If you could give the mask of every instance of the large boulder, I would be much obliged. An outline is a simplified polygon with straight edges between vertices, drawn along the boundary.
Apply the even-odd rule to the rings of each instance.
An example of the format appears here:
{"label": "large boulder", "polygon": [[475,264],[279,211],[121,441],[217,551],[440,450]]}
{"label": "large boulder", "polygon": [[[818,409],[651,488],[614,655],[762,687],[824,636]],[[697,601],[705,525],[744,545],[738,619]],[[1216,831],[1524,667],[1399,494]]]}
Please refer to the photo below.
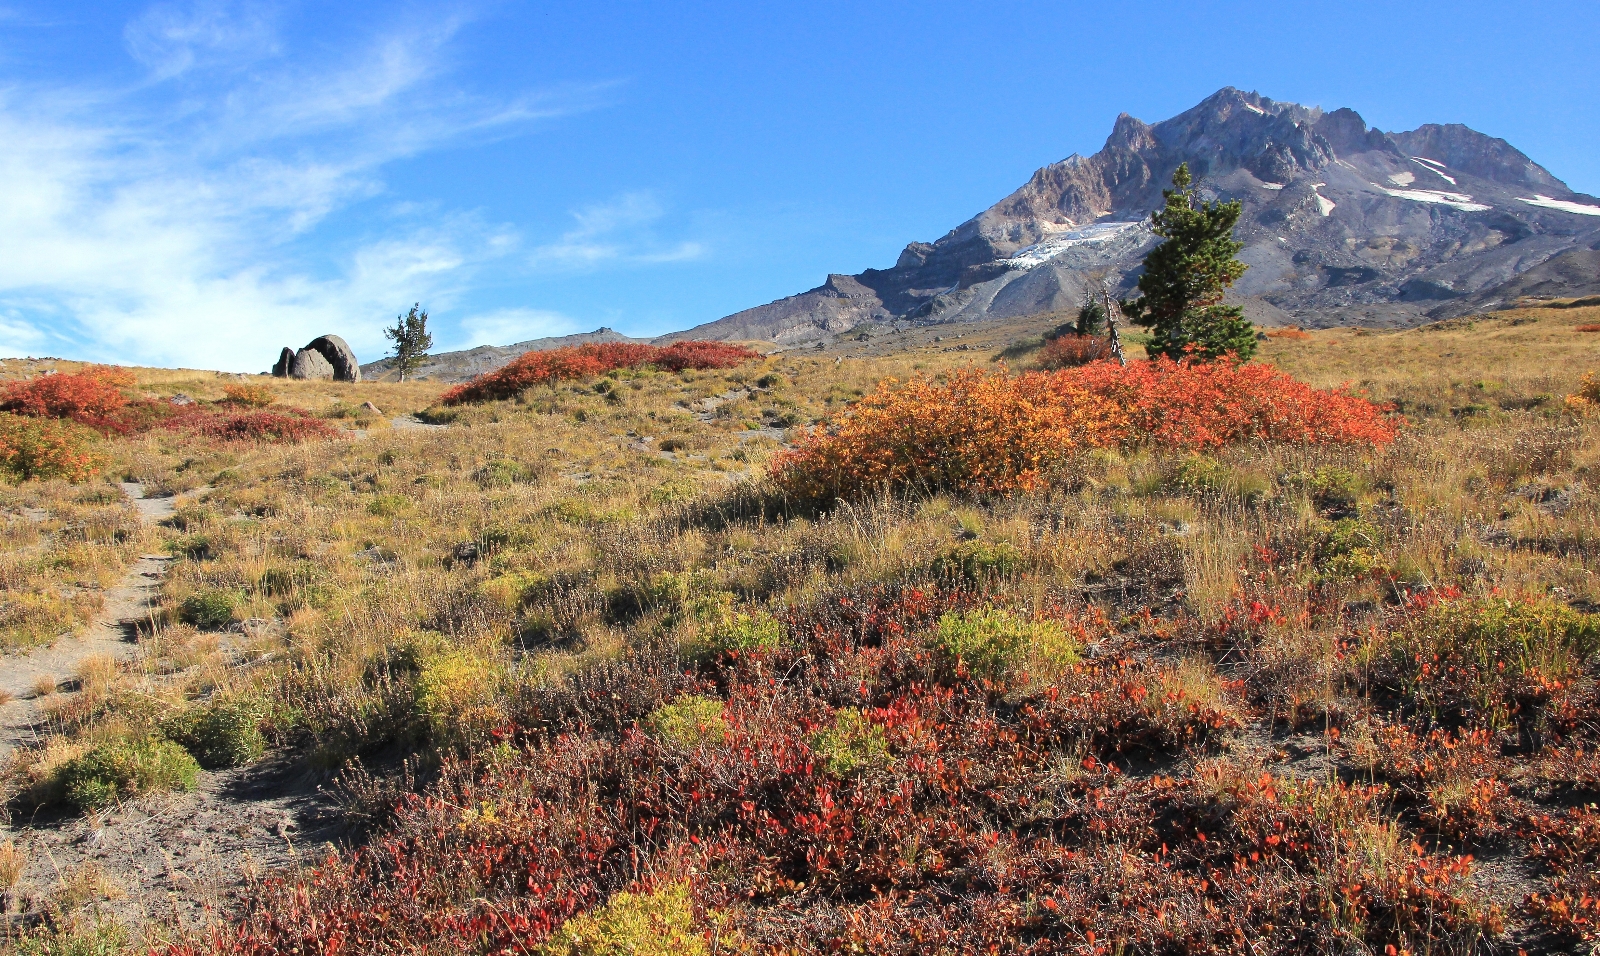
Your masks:
{"label": "large boulder", "polygon": [[281,351],[278,361],[272,368],[271,373],[274,377],[284,378],[289,377],[295,353],[292,349],[285,347]]}
{"label": "large boulder", "polygon": [[313,340],[306,348],[318,352],[332,367],[334,380],[346,382],[359,382],[361,378],[360,364],[350,347],[339,335],[324,335]]}
{"label": "large boulder", "polygon": [[308,347],[295,353],[289,369],[289,377],[304,380],[330,380],[335,378],[335,368],[320,352]]}

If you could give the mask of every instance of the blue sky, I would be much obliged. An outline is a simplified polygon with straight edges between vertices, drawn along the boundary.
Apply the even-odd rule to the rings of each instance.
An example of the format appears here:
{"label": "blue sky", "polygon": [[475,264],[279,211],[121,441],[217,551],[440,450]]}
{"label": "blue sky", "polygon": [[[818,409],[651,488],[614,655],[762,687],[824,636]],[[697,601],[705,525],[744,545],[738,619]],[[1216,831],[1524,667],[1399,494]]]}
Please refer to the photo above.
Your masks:
{"label": "blue sky", "polygon": [[1121,110],[1152,122],[1182,111],[1225,84],[1323,108],[1351,107],[1384,130],[1455,121],[1508,140],[1581,192],[1600,193],[1600,113],[1594,57],[1600,35],[1600,3],[1129,3],[679,4],[179,2],[143,3],[0,0],[0,353],[256,371],[321,332],[344,334],[365,361],[383,353],[382,325],[418,299],[431,310],[439,350],[610,326],[638,336],[677,330],[817,285],[829,273],[890,266],[906,241],[933,239],[1019,186],[1038,166],[1099,148]]}

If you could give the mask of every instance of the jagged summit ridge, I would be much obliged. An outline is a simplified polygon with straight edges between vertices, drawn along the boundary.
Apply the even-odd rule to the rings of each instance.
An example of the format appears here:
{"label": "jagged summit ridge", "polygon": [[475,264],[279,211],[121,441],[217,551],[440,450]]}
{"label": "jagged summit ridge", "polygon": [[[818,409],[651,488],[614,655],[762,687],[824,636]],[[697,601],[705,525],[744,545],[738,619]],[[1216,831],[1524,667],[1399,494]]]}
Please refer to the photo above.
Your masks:
{"label": "jagged summit ridge", "polygon": [[[680,333],[680,337],[768,339],[787,345],[826,337],[864,322],[912,324],[971,321],[1073,307],[1087,282],[1102,276],[1121,292],[1130,289],[1143,255],[1156,239],[1141,226],[1180,162],[1188,164],[1205,195],[1244,204],[1239,231],[1251,269],[1236,290],[1256,316],[1322,324],[1349,321],[1403,323],[1495,302],[1494,290],[1531,269],[1600,244],[1600,200],[1578,194],[1509,143],[1456,124],[1429,124],[1408,132],[1387,133],[1372,127],[1354,109],[1308,107],[1226,87],[1177,116],[1151,125],[1124,112],[1117,117],[1102,149],[1089,158],[1077,154],[1038,169],[1022,187],[933,242],[909,242],[891,268],[830,277],[819,287]],[[1567,261],[1552,273],[1581,279],[1586,273]],[[1600,291],[1600,275],[1589,288],[1573,288],[1574,295]]]}

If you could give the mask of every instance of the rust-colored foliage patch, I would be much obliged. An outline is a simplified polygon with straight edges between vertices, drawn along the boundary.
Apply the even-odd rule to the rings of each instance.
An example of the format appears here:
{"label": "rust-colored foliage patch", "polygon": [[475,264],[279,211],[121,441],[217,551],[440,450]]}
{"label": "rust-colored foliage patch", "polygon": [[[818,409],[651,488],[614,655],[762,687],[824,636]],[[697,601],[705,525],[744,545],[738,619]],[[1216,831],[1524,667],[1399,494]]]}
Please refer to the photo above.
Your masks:
{"label": "rust-colored foliage patch", "polygon": [[593,343],[525,353],[500,369],[480,375],[445,392],[439,400],[446,406],[511,398],[530,388],[558,381],[591,377],[616,369],[650,365],[669,370],[731,368],[760,356],[752,350],[720,342],[684,341],[663,347],[640,343]]}
{"label": "rust-colored foliage patch", "polygon": [[774,462],[772,475],[782,489],[798,497],[824,500],[852,496],[878,487],[922,486],[986,492],[1030,489],[1078,448],[1146,443],[1167,448],[1207,449],[1247,441],[1317,444],[1381,444],[1393,440],[1396,426],[1387,409],[1345,389],[1315,389],[1264,363],[1177,363],[1165,358],[1126,366],[1104,361],[1050,373],[957,371],[944,380],[887,381],[833,426],[814,431]]}

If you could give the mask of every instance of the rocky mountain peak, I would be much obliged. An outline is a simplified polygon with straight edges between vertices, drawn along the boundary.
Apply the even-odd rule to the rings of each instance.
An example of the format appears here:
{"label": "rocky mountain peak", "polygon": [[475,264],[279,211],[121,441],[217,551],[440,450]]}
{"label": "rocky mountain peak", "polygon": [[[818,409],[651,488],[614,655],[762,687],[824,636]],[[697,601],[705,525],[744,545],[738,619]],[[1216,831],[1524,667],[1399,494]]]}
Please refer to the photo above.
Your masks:
{"label": "rocky mountain peak", "polygon": [[1349,107],[1324,111],[1227,86],[1177,116],[1152,124],[1122,112],[1099,153],[1072,157],[1040,168],[1019,189],[932,242],[910,242],[892,268],[831,277],[814,289],[736,314],[681,335],[703,337],[768,338],[781,344],[808,342],[866,322],[923,324],[970,321],[1074,309],[1088,284],[1108,281],[1118,292],[1131,293],[1144,254],[1158,241],[1146,224],[1178,164],[1187,163],[1204,197],[1239,201],[1243,209],[1237,232],[1249,270],[1231,293],[1253,319],[1266,322],[1403,324],[1500,300],[1513,289],[1566,289],[1583,296],[1600,238],[1600,200],[1577,195],[1509,143],[1459,125],[1427,125],[1406,133],[1383,133]]}
{"label": "rocky mountain peak", "polygon": [[1112,130],[1105,143],[1104,150],[1124,150],[1132,152],[1141,152],[1155,147],[1155,142],[1151,134],[1151,127],[1128,113],[1124,112],[1117,117]]}
{"label": "rocky mountain peak", "polygon": [[1394,141],[1409,155],[1436,161],[1449,168],[1462,171],[1486,180],[1511,184],[1522,184],[1567,192],[1566,185],[1503,139],[1486,135],[1461,124],[1426,124],[1412,131],[1390,134]]}

